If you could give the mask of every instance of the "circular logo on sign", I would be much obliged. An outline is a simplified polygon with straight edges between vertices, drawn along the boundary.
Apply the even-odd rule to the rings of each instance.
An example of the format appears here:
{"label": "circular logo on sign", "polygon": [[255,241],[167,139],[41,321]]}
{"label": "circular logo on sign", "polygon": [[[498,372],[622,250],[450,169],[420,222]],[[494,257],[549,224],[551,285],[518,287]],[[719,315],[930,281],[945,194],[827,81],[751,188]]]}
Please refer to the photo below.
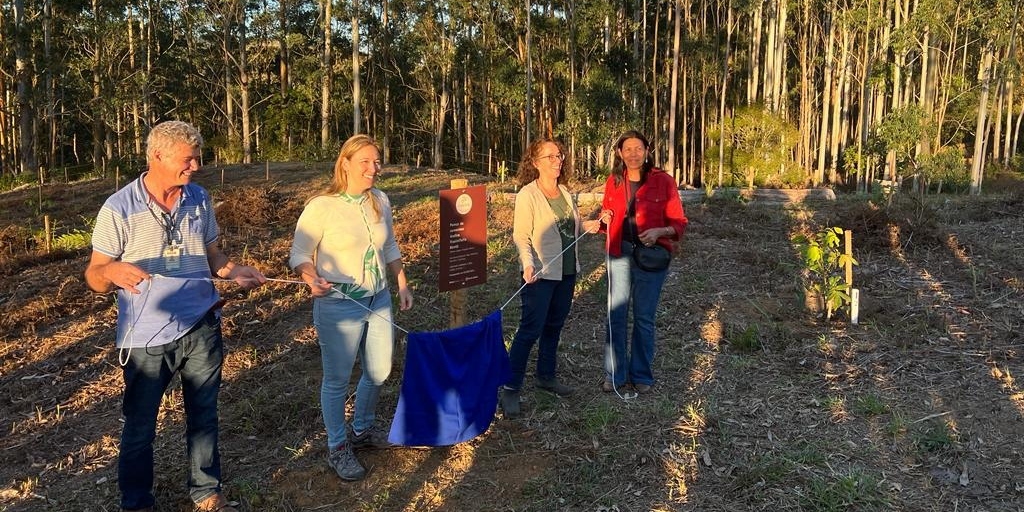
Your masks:
{"label": "circular logo on sign", "polygon": [[471,210],[473,201],[469,194],[463,193],[457,199],[455,204],[456,210],[460,215],[465,215]]}

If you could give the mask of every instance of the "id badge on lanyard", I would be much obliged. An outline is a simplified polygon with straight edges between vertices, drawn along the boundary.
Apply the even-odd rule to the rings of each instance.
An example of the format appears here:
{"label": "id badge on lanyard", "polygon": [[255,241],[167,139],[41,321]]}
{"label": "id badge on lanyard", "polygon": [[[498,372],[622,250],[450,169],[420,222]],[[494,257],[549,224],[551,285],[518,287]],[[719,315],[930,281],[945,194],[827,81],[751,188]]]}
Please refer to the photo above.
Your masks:
{"label": "id badge on lanyard", "polygon": [[166,271],[175,271],[180,269],[181,265],[181,260],[182,248],[176,244],[164,248],[162,257]]}

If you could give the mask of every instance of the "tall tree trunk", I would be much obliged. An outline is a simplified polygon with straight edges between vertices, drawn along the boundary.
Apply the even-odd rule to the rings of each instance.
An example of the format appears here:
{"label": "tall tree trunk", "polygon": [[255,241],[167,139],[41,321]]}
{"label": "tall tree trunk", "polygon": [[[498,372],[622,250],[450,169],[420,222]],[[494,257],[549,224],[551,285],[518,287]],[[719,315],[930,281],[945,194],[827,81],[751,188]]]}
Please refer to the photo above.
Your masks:
{"label": "tall tree trunk", "polygon": [[525,51],[526,83],[524,111],[524,127],[523,148],[530,143],[531,137],[532,112],[531,108],[532,100],[532,55],[531,51],[532,43],[532,37],[531,22],[532,0],[525,0]]}
{"label": "tall tree trunk", "polygon": [[786,43],[788,11],[788,3],[783,1],[778,3],[778,15],[774,56],[775,60],[773,64],[775,70],[773,74],[775,77],[773,96],[775,113],[784,113],[788,105],[788,96],[785,94],[787,81],[786,50]]}
{"label": "tall tree trunk", "polygon": [[433,117],[434,122],[432,142],[432,169],[440,170],[444,164],[442,143],[444,128],[450,101],[449,73],[443,71],[442,75],[440,95],[437,98],[434,109],[435,113]]}
{"label": "tall tree trunk", "polygon": [[748,47],[749,59],[747,97],[747,104],[751,105],[756,103],[763,98],[760,79],[762,75],[761,64],[761,51],[763,28],[764,6],[764,2],[757,2],[757,6],[753,13],[751,21],[753,28]]}
{"label": "tall tree trunk", "polygon": [[[810,65],[810,42],[812,30],[810,16],[810,0],[802,0],[800,49],[800,105],[799,126],[800,142],[797,147],[797,160],[806,173],[811,171],[810,158],[812,147],[812,137],[814,130],[812,123],[812,110],[815,96],[810,93],[810,82],[812,78],[812,69]],[[816,184],[816,173],[810,180]],[[822,107],[827,110],[827,105]]]}
{"label": "tall tree trunk", "polygon": [[34,142],[35,141],[33,125],[35,117],[33,102],[29,92],[32,88],[34,70],[31,66],[30,49],[30,33],[26,25],[24,4],[23,0],[14,0],[14,11],[15,39],[14,37],[16,94],[15,103],[17,115],[19,121],[18,138],[19,165],[21,173],[35,173],[37,165]]}
{"label": "tall tree trunk", "polygon": [[353,0],[353,11],[351,24],[352,36],[352,91],[353,97],[352,101],[353,111],[353,134],[361,133],[361,91],[360,68],[359,41],[359,0]]}
{"label": "tall tree trunk", "polygon": [[322,0],[323,18],[323,49],[321,65],[322,69],[321,86],[321,151],[325,152],[329,147],[331,137],[330,128],[330,113],[331,91],[333,75],[332,70],[332,40],[333,36],[332,27],[332,0]]}
{"label": "tall tree trunk", "polygon": [[[46,97],[45,117],[47,124],[47,138],[49,142],[49,148],[45,164],[49,167],[55,166],[59,135],[57,127],[55,83],[51,66],[46,66],[44,74],[44,85]],[[52,14],[52,0],[44,0],[43,5],[44,58],[46,62],[52,62],[52,27],[53,21]]]}
{"label": "tall tree trunk", "polygon": [[719,146],[718,179],[717,187],[722,187],[724,179],[724,149],[726,144],[725,139],[726,108],[727,88],[730,77],[729,70],[729,65],[731,45],[731,38],[733,23],[733,16],[732,1],[729,0],[726,5],[726,41],[724,46],[724,50],[719,88],[719,112],[720,134]]}
{"label": "tall tree trunk", "polygon": [[225,5],[226,12],[221,13],[223,17],[222,23],[223,83],[225,97],[224,114],[227,133],[228,148],[232,148],[240,142],[237,126],[235,124],[235,100],[233,94],[233,76],[232,69],[236,68],[232,55],[233,49],[231,45],[234,20],[232,5]]}
{"label": "tall tree trunk", "polygon": [[[676,161],[677,119],[679,95],[679,71],[682,55],[680,50],[681,46],[681,8],[682,0],[674,0],[674,7],[673,50],[673,58],[669,107],[668,144],[668,157],[666,165],[677,181],[679,180],[679,169]],[[725,54],[728,55],[728,49]]]}
{"label": "tall tree trunk", "polygon": [[[288,42],[289,21],[288,14],[289,0],[278,0],[279,28],[278,35],[279,55],[278,72],[280,85],[279,92],[282,106],[286,104],[290,88],[290,50]],[[292,129],[288,116],[283,116],[280,141],[290,154],[292,148]]]}
{"label": "tall tree trunk", "polygon": [[[832,135],[829,129],[830,114],[838,109],[833,104],[833,91],[835,68],[835,57],[834,44],[836,40],[836,31],[837,15],[834,2],[830,2],[828,12],[823,13],[823,22],[827,24],[825,31],[825,55],[823,63],[823,73],[824,85],[822,91],[823,96],[820,121],[816,170],[812,182],[816,185],[823,183],[826,176],[827,159],[830,155],[828,150]],[[831,154],[833,161],[835,161],[835,155]]]}
{"label": "tall tree trunk", "polygon": [[[104,123],[105,111],[103,107],[104,96],[102,88],[104,43],[99,29],[97,27],[94,37],[95,50],[92,63],[92,116],[92,159],[95,166],[102,167],[104,154],[103,149],[105,142],[105,127]],[[101,9],[99,0],[92,0],[93,15],[97,21],[101,19]]]}
{"label": "tall tree trunk", "polygon": [[245,20],[245,2],[239,4],[239,41],[238,60],[239,74],[241,122],[241,139],[243,155],[243,163],[251,165],[253,152],[252,139],[250,97],[250,88],[248,70],[247,27]]}
{"label": "tall tree trunk", "polygon": [[984,155],[988,98],[992,73],[992,65],[994,50],[991,40],[984,46],[981,63],[978,73],[978,79],[981,84],[976,124],[973,156],[971,164],[971,173],[970,194],[975,195],[980,195],[984,169]]}

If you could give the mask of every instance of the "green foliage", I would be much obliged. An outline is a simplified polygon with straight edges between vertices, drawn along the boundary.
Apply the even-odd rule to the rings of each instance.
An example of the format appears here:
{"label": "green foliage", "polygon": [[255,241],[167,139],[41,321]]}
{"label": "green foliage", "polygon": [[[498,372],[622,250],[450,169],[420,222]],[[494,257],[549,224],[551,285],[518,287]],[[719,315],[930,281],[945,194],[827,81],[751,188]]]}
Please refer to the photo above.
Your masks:
{"label": "green foliage", "polygon": [[915,146],[925,138],[932,135],[932,131],[928,124],[927,117],[922,108],[916,104],[912,104],[893,111],[885,116],[875,130],[875,135],[882,144],[880,149],[885,152],[892,151],[896,152],[898,158],[906,158],[911,155]]}
{"label": "green foliage", "polygon": [[809,483],[802,510],[829,512],[836,512],[850,510],[882,510],[887,506],[888,501],[878,488],[879,480],[872,476],[856,471],[836,478],[815,478]]}
{"label": "green foliage", "polygon": [[844,229],[838,227],[826,228],[810,237],[801,234],[793,237],[792,241],[801,254],[805,290],[816,295],[826,312],[826,318],[831,319],[833,313],[845,304],[850,304],[849,285],[844,282],[845,267],[848,261],[855,266],[858,262],[842,250]]}
{"label": "green foliage", "polygon": [[753,324],[742,330],[736,330],[728,335],[727,339],[730,345],[738,351],[746,353],[754,352],[761,349],[762,345],[759,334],[759,329],[757,325]]}
{"label": "green foliage", "polygon": [[948,451],[954,449],[958,444],[960,439],[959,435],[949,423],[935,422],[926,425],[920,430],[914,433],[913,439],[915,445],[924,452],[933,453],[939,453]]}
{"label": "green foliage", "polygon": [[34,174],[30,173],[10,174],[12,173],[4,173],[0,175],[0,191],[9,191],[24,185],[38,183],[38,176]]}
{"label": "green foliage", "polygon": [[237,139],[230,139],[224,136],[219,135],[211,138],[207,144],[213,148],[216,161],[219,165],[239,163],[241,162],[243,155],[241,140]]}
{"label": "green foliage", "polygon": [[970,170],[966,162],[961,146],[943,147],[931,155],[923,156],[920,161],[920,167],[927,182],[936,184],[938,194],[947,186],[953,190],[964,190],[970,185]]}
{"label": "green foliage", "polygon": [[503,160],[498,163],[497,170],[498,177],[500,183],[504,183],[506,181],[508,173],[508,164]]}
{"label": "green foliage", "polygon": [[54,250],[74,251],[91,246],[91,232],[79,230],[74,230],[70,232],[56,237],[51,245]]}
{"label": "green foliage", "polygon": [[589,69],[583,77],[581,83],[569,97],[564,121],[555,134],[563,138],[576,137],[580,143],[590,145],[603,144],[625,130],[640,125],[638,117],[634,114],[622,117],[622,112],[624,107],[618,77],[605,66],[599,65]]}
{"label": "green foliage", "polygon": [[[796,127],[784,117],[776,114],[761,106],[756,105],[738,109],[735,115],[724,123],[712,127],[709,131],[709,139],[716,142],[724,131],[726,163],[731,174],[742,176],[747,187],[771,185],[775,186],[800,184],[804,182],[803,173],[791,158],[791,152],[799,140],[799,134]],[[717,166],[718,150],[717,146],[712,146],[705,154],[705,160],[709,166]]]}
{"label": "green foliage", "polygon": [[619,409],[613,407],[606,403],[597,403],[592,407],[588,407],[585,411],[582,419],[585,431],[589,435],[596,435],[604,432],[613,424],[619,421],[621,414]]}
{"label": "green foliage", "polygon": [[858,396],[853,405],[853,411],[861,415],[870,417],[880,415],[888,412],[889,407],[876,395],[871,394],[859,397]]}
{"label": "green foliage", "polygon": [[1010,160],[1009,166],[1012,171],[1020,174],[1024,174],[1024,153],[1019,153],[1012,156]]}

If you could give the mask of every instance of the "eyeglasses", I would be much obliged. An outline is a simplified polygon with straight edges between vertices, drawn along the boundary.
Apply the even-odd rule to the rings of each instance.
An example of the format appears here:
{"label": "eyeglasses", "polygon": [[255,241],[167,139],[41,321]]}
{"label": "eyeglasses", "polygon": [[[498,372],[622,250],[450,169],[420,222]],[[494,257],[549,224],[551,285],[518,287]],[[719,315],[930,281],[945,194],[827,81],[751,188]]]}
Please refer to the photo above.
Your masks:
{"label": "eyeglasses", "polygon": [[537,157],[538,160],[546,159],[550,162],[559,161],[564,161],[566,155],[559,153],[555,154]]}

